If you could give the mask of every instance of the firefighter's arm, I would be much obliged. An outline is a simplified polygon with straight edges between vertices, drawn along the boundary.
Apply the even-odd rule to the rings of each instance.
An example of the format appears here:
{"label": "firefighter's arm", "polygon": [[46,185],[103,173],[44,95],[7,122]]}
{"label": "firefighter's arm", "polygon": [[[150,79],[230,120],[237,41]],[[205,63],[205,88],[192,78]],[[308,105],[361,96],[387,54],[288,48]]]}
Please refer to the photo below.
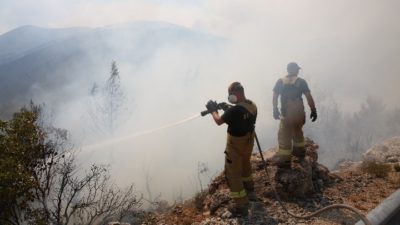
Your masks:
{"label": "firefighter's arm", "polygon": [[215,112],[212,112],[212,116],[214,120],[217,125],[222,125],[224,122],[224,120],[222,119],[217,111],[213,111]]}
{"label": "firefighter's arm", "polygon": [[314,100],[311,94],[311,92],[308,92],[304,93],[306,97],[308,104],[311,110],[312,111],[316,109]]}
{"label": "firefighter's arm", "polygon": [[310,92],[306,92],[305,94],[306,98],[311,110],[310,117],[310,118],[312,122],[316,121],[317,117],[317,112],[313,98]]}
{"label": "firefighter's arm", "polygon": [[272,102],[274,110],[276,108],[278,108],[278,100],[279,94],[277,92],[273,92],[273,95]]}
{"label": "firefighter's arm", "polygon": [[276,120],[280,119],[280,113],[278,107],[278,100],[279,94],[277,92],[273,92],[273,101],[272,99],[273,107],[273,118]]}

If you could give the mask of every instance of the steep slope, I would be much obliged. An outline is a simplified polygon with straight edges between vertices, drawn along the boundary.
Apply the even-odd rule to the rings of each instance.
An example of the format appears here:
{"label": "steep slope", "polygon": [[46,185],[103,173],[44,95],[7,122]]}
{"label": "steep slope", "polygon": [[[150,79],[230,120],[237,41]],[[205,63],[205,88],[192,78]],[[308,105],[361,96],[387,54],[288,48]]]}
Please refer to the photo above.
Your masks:
{"label": "steep slope", "polygon": [[[268,165],[268,171],[272,176],[271,181],[266,175],[259,156],[255,153],[252,157],[252,164],[255,171],[254,176],[256,187],[256,191],[260,201],[251,203],[249,218],[231,218],[226,209],[229,199],[229,193],[222,173],[210,185],[208,190],[183,204],[173,206],[169,213],[158,215],[156,224],[181,224],[212,225],[245,224],[260,225],[290,225],[301,224],[324,225],[355,224],[359,219],[355,214],[345,210],[331,210],[309,220],[298,220],[290,217],[282,208],[273,194],[272,186],[275,182],[276,167]],[[400,187],[400,170],[390,167],[397,164],[380,164],[376,167],[370,167],[367,162],[349,162],[342,165],[341,169],[324,175],[319,178],[329,177],[331,182],[317,181],[316,185],[320,187],[316,192],[308,197],[302,198],[289,196],[283,197],[283,202],[290,211],[299,215],[308,214],[331,204],[346,204],[354,207],[364,214],[366,214]],[[307,145],[308,151],[316,151],[318,146],[308,140]],[[268,159],[276,149],[272,149],[263,153]],[[382,168],[391,168],[383,177],[381,172]],[[398,157],[396,163],[400,162]]]}
{"label": "steep slope", "polygon": [[5,33],[0,36],[0,65],[8,63],[18,59],[35,51],[41,48],[45,47],[52,42],[60,40],[79,34],[89,31],[91,29],[85,28],[77,28],[55,29],[47,29],[39,27],[33,26],[23,26]]}

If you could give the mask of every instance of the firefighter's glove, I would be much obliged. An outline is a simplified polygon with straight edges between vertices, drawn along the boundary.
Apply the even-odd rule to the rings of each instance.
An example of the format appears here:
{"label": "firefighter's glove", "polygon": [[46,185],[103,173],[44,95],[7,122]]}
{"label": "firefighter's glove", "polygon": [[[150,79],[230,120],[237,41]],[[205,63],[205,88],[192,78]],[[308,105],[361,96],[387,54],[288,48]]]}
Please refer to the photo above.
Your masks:
{"label": "firefighter's glove", "polygon": [[279,120],[280,118],[280,113],[278,108],[276,106],[273,111],[273,117],[275,120]]}
{"label": "firefighter's glove", "polygon": [[207,110],[211,113],[213,112],[217,112],[218,108],[218,103],[217,105],[216,101],[209,100],[206,105]]}
{"label": "firefighter's glove", "polygon": [[317,112],[315,108],[313,109],[311,109],[311,111],[310,118],[312,122],[316,121],[317,117]]}
{"label": "firefighter's glove", "polygon": [[225,110],[229,109],[230,105],[224,102],[220,102],[222,103],[218,103],[220,104],[218,105],[220,109],[224,110],[222,111],[227,111]]}

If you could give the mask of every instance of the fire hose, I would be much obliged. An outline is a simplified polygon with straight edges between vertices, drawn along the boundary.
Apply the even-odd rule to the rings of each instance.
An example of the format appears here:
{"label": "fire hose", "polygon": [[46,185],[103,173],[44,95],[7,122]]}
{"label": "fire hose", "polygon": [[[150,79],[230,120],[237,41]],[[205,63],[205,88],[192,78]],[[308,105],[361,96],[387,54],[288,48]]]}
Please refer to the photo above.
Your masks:
{"label": "fire hose", "polygon": [[[280,205],[287,214],[292,217],[298,219],[308,220],[321,214],[324,212],[334,209],[343,208],[341,209],[346,209],[353,212],[354,213],[363,221],[365,225],[372,225],[372,223],[360,212],[355,208],[351,206],[343,204],[333,204],[320,209],[307,215],[298,215],[290,211],[289,210],[283,202],[279,196],[277,191],[274,185],[271,185],[275,197],[279,203]],[[272,179],[268,171],[267,165],[268,167],[268,165],[263,155],[257,134],[255,132],[255,138],[258,149],[263,165],[263,167],[267,175],[268,180],[272,183]],[[221,110],[225,111],[232,106],[226,103],[220,103],[218,104],[217,105],[217,109],[221,109]],[[207,110],[201,112],[201,116],[204,116],[211,112]]]}

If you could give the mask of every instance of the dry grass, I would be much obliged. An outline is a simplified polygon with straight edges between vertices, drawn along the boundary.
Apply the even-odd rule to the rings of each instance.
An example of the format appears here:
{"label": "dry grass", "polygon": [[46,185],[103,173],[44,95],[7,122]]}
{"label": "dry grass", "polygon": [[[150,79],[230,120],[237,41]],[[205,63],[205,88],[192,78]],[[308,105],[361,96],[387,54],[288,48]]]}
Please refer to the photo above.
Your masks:
{"label": "dry grass", "polygon": [[393,167],[396,172],[400,172],[400,163],[398,163],[393,166]]}
{"label": "dry grass", "polygon": [[386,178],[391,170],[392,170],[392,168],[390,164],[380,163],[372,161],[366,161],[362,163],[362,169],[363,171],[372,175],[374,175],[379,178]]}
{"label": "dry grass", "polygon": [[194,203],[193,201],[195,207],[198,211],[202,211],[204,206],[204,201],[207,196],[207,191],[201,191],[203,192],[199,192],[195,195],[194,199]]}
{"label": "dry grass", "polygon": [[398,172],[391,172],[388,174],[388,178],[389,182],[390,182],[398,188],[400,188],[400,173]]}

